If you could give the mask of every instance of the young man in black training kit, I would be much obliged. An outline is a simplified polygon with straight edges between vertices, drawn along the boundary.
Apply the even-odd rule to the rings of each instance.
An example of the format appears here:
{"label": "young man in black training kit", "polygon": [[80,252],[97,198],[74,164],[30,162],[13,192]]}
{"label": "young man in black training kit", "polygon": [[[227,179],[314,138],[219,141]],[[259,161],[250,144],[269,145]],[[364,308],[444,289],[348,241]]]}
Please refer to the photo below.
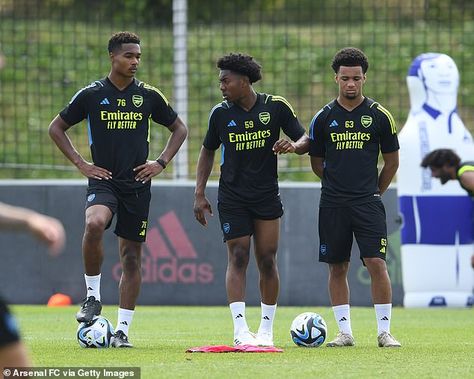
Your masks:
{"label": "young man in black training kit", "polygon": [[[113,347],[133,347],[127,338],[141,284],[141,244],[145,241],[151,192],[151,179],[162,172],[181,146],[187,135],[187,127],[174,111],[165,97],[159,90],[134,78],[141,58],[140,40],[137,35],[127,32],[118,32],[110,38],[108,45],[111,69],[107,77],[94,82],[77,92],[68,105],[50,124],[49,131],[51,137],[62,152],[89,180],[85,216],[85,229],[82,246],[87,294],[85,301],[76,316],[77,322],[88,322],[101,313],[100,283],[103,254],[102,240],[104,231],[110,226],[113,216],[117,215],[115,233],[119,239],[119,252],[122,269],[122,274],[119,286],[119,307],[116,331],[111,343]],[[87,118],[89,142],[93,163],[86,161],[75,148],[66,133],[69,128]],[[158,159],[148,160],[151,119],[168,128],[171,134],[165,147]]]}
{"label": "young man in black training kit", "polygon": [[[389,185],[398,168],[398,153],[399,147],[394,120],[390,113],[378,103],[362,95],[362,88],[365,81],[368,65],[367,56],[357,48],[345,48],[338,52],[333,59],[332,66],[339,89],[338,97],[315,114],[310,126],[310,154],[313,171],[322,179],[322,185],[319,214],[319,235],[320,239],[319,260],[329,264],[329,293],[339,331],[337,337],[326,345],[330,347],[349,346],[354,345],[350,320],[349,289],[347,280],[352,242],[354,234],[360,250],[360,256],[371,277],[371,289],[378,326],[378,346],[383,347],[399,347],[400,343],[390,334],[392,299],[391,285],[385,260],[387,252],[387,235],[385,211],[381,197]],[[382,154],[384,165],[379,175],[377,167],[379,150]]]}
{"label": "young man in black training kit", "polygon": [[[466,191],[471,198],[474,199],[474,162],[461,162],[461,159],[453,150],[444,148],[446,149],[436,149],[427,154],[422,160],[421,165],[424,168],[430,168],[432,177],[439,178],[442,184],[446,184],[450,180],[457,180],[462,188]],[[474,254],[471,257],[471,265],[474,269]]]}
{"label": "young man in black training kit", "polygon": [[[211,109],[208,128],[198,160],[194,208],[195,217],[202,225],[207,226],[206,211],[212,215],[211,205],[205,195],[205,188],[213,166],[215,151],[221,146],[221,173],[218,192],[218,209],[221,226],[228,253],[228,263],[226,275],[226,287],[228,300],[234,324],[234,345],[250,345],[273,346],[273,322],[279,290],[279,278],[276,260],[280,227],[280,218],[283,214],[277,179],[277,153],[295,153],[301,154],[308,151],[309,141],[304,129],[300,124],[292,107],[284,97],[255,92],[251,85],[261,79],[261,67],[251,56],[233,53],[218,59],[220,87],[224,100]],[[261,310],[262,316],[257,336],[250,332],[245,316],[245,303],[246,273],[249,260],[251,240],[252,235],[256,260],[260,275]],[[280,129],[295,142],[279,139]]]}

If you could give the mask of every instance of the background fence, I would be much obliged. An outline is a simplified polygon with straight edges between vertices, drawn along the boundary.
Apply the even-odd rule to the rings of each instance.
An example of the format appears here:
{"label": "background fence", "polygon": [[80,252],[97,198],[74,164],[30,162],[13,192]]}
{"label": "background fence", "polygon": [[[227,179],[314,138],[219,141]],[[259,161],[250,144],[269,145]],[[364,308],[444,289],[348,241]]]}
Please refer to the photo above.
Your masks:
{"label": "background fence", "polygon": [[[130,30],[138,33],[142,40],[142,60],[138,78],[160,88],[173,103],[177,91],[173,81],[175,76],[173,63],[177,56],[185,57],[187,64],[187,121],[190,131],[188,143],[186,174],[193,179],[198,153],[206,130],[209,111],[221,98],[217,78],[216,59],[232,50],[252,54],[263,65],[263,80],[255,85],[258,91],[283,95],[292,103],[303,125],[307,127],[314,113],[337,94],[330,65],[332,57],[339,48],[351,45],[359,47],[368,54],[370,65],[365,94],[376,99],[392,111],[400,129],[407,117],[409,102],[405,80],[408,68],[415,56],[425,52],[443,52],[453,57],[462,75],[457,108],[466,125],[474,132],[473,96],[474,72],[472,64],[474,53],[474,2],[457,0],[255,0],[251,2],[242,0],[187,0],[187,44],[178,51],[173,48],[173,0],[0,0],[0,49],[3,53],[3,68],[0,72],[0,178],[62,178],[79,177],[78,173],[57,149],[49,138],[47,131],[50,120],[65,106],[76,91],[97,78],[106,76],[109,70],[107,42],[112,33],[119,30]],[[314,180],[307,157],[280,157],[280,178],[296,180]],[[72,128],[69,133],[74,143],[85,157],[89,157],[86,129],[84,125]],[[153,156],[159,153],[168,136],[167,130],[156,126],[153,130],[151,151]],[[177,170],[166,170],[168,177]]]}

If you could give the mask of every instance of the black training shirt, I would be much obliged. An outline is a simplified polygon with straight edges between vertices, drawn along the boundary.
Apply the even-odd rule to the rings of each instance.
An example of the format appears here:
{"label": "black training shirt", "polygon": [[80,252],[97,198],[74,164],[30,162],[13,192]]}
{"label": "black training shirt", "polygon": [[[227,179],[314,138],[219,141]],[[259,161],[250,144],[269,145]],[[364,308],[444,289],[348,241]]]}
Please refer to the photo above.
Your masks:
{"label": "black training shirt", "polygon": [[[143,184],[135,181],[133,169],[147,161],[149,151],[150,131],[151,120],[168,127],[176,120],[177,115],[170,105],[164,95],[157,89],[136,79],[124,90],[117,89],[109,79],[105,78],[94,82],[77,92],[66,107],[61,111],[60,116],[68,125],[74,125],[87,118],[88,134],[93,163],[112,172],[112,184],[118,184],[122,190],[141,188]],[[90,184],[96,179],[89,179]]]}
{"label": "black training shirt", "polygon": [[339,206],[360,204],[380,199],[378,184],[378,171],[377,167],[379,152],[386,153],[397,151],[399,147],[395,123],[391,113],[370,98],[365,98],[361,104],[351,111],[346,110],[335,100],[323,107],[314,117],[310,126],[310,156],[324,157],[324,166],[320,206]]}
{"label": "black training shirt", "polygon": [[249,203],[255,203],[279,194],[277,178],[277,157],[272,150],[273,145],[279,138],[281,129],[290,138],[295,141],[302,137],[305,131],[299,122],[293,109],[286,99],[280,96],[259,93],[255,104],[248,112],[233,103],[225,101],[216,105],[210,113],[208,130],[203,143],[204,147],[209,150],[217,150],[221,145],[221,172],[218,197],[219,201],[243,201]]}

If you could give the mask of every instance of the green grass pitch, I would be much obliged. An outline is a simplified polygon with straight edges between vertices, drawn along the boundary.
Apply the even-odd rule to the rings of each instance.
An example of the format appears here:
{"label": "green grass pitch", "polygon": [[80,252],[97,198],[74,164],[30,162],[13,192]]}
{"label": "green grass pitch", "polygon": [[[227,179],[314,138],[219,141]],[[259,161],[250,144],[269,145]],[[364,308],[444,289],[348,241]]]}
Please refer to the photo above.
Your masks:
{"label": "green grass pitch", "polygon": [[[227,307],[202,307],[138,306],[130,332],[130,340],[136,346],[132,349],[84,349],[79,347],[75,335],[77,324],[74,317],[77,307],[49,308],[43,306],[17,305],[12,308],[19,322],[24,341],[30,351],[35,366],[62,366],[83,367],[112,366],[141,367],[141,378],[363,378],[474,378],[474,309],[414,309],[394,308],[392,319],[392,333],[403,344],[401,349],[383,349],[377,347],[375,314],[372,308],[353,307],[351,312],[352,324],[357,346],[345,348],[303,348],[295,346],[289,336],[289,326],[296,315],[305,311],[313,311],[321,314],[328,324],[329,339],[336,334],[336,325],[330,307],[278,307],[274,328],[275,345],[284,349],[284,353],[226,353],[221,354],[185,353],[186,348],[204,345],[231,344],[233,335],[230,313]],[[260,308],[256,307],[247,307],[247,319],[252,330],[258,327]],[[102,313],[115,327],[117,307],[105,305]]]}

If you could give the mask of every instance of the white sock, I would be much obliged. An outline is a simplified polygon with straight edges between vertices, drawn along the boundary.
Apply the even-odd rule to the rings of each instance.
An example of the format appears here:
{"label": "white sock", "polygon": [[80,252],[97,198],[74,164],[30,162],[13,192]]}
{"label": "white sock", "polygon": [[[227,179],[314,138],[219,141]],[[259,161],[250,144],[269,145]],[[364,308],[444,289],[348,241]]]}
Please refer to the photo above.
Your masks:
{"label": "white sock", "polygon": [[87,291],[87,298],[91,296],[94,296],[96,300],[100,301],[101,300],[100,293],[100,286],[101,274],[100,274],[93,276],[89,276],[85,274],[84,275]]}
{"label": "white sock", "polygon": [[229,304],[233,320],[234,330],[234,335],[236,335],[244,331],[250,330],[249,329],[246,319],[245,314],[245,302],[234,302]]}
{"label": "white sock", "polygon": [[116,326],[115,332],[119,331],[117,330],[121,330],[125,333],[124,334],[128,336],[129,328],[132,322],[133,317],[134,313],[134,310],[119,308],[118,311],[118,315],[117,328]]}
{"label": "white sock", "polygon": [[375,311],[377,320],[378,334],[379,335],[383,332],[391,333],[390,332],[390,327],[391,315],[392,305],[393,304],[390,303],[386,304],[374,304]]}
{"label": "white sock", "polygon": [[273,331],[273,325],[274,317],[277,306],[277,304],[272,305],[268,305],[263,303],[261,303],[261,318],[260,325],[258,331],[258,333],[272,333]]}
{"label": "white sock", "polygon": [[339,328],[340,332],[351,335],[352,336],[351,322],[350,317],[350,305],[348,304],[342,304],[344,305],[332,306],[335,318]]}

